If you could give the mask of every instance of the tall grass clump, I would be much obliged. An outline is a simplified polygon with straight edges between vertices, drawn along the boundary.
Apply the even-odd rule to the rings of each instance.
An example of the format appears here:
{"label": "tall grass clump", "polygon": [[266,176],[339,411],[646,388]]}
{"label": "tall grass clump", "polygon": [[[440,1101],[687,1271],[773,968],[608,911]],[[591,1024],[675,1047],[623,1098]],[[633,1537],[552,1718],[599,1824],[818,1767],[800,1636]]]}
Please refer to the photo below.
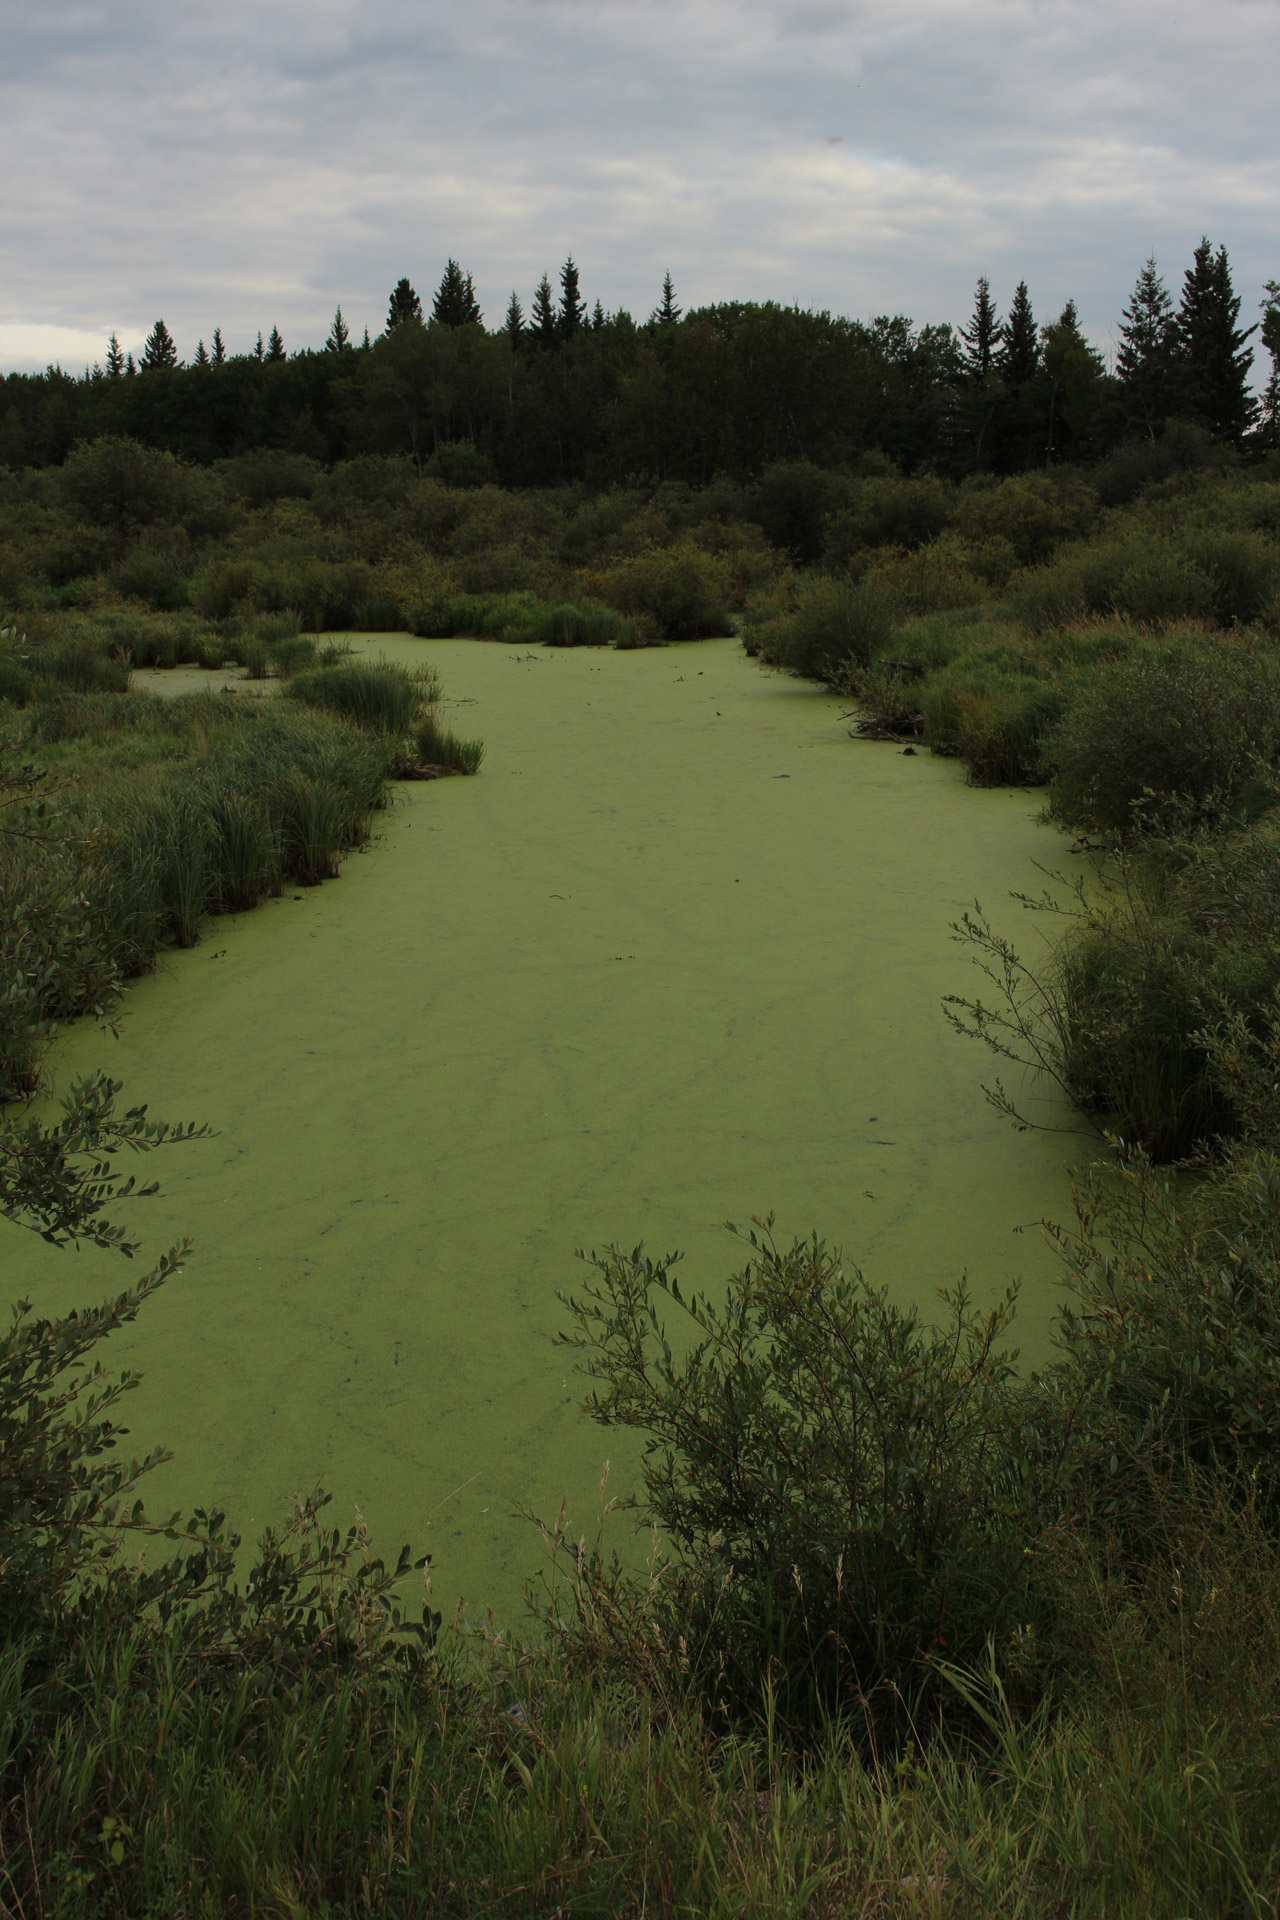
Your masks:
{"label": "tall grass clump", "polygon": [[414,671],[395,662],[355,660],[294,675],[287,690],[292,699],[345,717],[360,727],[394,736],[408,732],[422,707],[438,697],[439,683],[431,669]]}
{"label": "tall grass clump", "polygon": [[414,735],[419,769],[444,770],[470,775],[478,772],[484,758],[485,744],[481,739],[457,737],[450,729],[441,725],[434,712],[428,711],[418,721]]}

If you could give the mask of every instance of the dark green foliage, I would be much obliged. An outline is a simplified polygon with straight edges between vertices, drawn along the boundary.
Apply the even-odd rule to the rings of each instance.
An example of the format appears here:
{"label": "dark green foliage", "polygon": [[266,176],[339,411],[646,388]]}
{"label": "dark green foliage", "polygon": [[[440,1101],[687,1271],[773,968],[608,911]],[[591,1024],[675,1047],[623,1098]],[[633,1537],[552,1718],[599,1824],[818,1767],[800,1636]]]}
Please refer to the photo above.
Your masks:
{"label": "dark green foliage", "polygon": [[141,365],[144,371],[171,369],[177,367],[177,348],[163,320],[158,318],[146,340]]}
{"label": "dark green foliage", "polygon": [[284,362],[287,357],[282,337],[277,327],[273,325],[267,341],[266,360],[270,363],[276,364]]}
{"label": "dark green foliage", "polygon": [[1002,377],[1014,387],[1025,385],[1034,378],[1040,363],[1039,340],[1027,285],[1024,281],[1019,283],[1011,303],[1008,317],[1000,331],[997,364]]}
{"label": "dark green foliage", "polygon": [[1266,790],[1280,766],[1280,659],[1272,652],[1225,642],[1165,647],[1160,653],[1143,652],[1104,668],[1081,691],[1047,752],[1053,778],[1051,805],[1057,816],[1072,826],[1126,833],[1235,811]]}
{"label": "dark green foliage", "polygon": [[747,619],[743,637],[765,662],[814,679],[836,678],[851,665],[865,667],[892,636],[897,610],[893,599],[873,584],[814,575],[799,585],[793,606],[760,620]]}
{"label": "dark green foliage", "polygon": [[1178,395],[1178,340],[1172,300],[1157,268],[1155,256],[1147,258],[1118,329],[1116,371],[1126,412],[1150,439],[1154,439],[1176,407]]}
{"label": "dark green foliage", "polygon": [[515,349],[519,346],[524,336],[525,330],[524,312],[517,293],[514,289],[510,296],[504,323],[504,329],[510,345]]}
{"label": "dark green foliage", "polygon": [[986,380],[994,371],[1002,338],[1002,324],[991,296],[989,281],[983,275],[977,282],[974,311],[968,324],[960,329],[960,337],[964,344],[964,356],[967,369],[972,376],[980,380]]}
{"label": "dark green foliage", "polygon": [[217,367],[225,366],[227,355],[220,327],[215,327],[213,336],[212,353],[212,364]]}
{"label": "dark green foliage", "polygon": [[1041,784],[1045,778],[1044,745],[1067,707],[1067,698],[1059,687],[1042,680],[990,673],[968,681],[964,674],[946,670],[915,694],[923,716],[924,737],[933,752],[963,759],[975,786]]}
{"label": "dark green foliage", "polygon": [[1251,425],[1255,407],[1248,384],[1253,352],[1244,344],[1258,328],[1239,329],[1240,298],[1234,292],[1225,246],[1214,251],[1208,239],[1203,237],[1186,272],[1176,319],[1176,336],[1181,393],[1191,414],[1217,436],[1229,442],[1240,440]]}
{"label": "dark green foliage", "polygon": [[343,317],[341,306],[337,305],[325,345],[326,351],[339,354],[350,350],[350,331]]}
{"label": "dark green foliage", "polygon": [[390,297],[386,329],[388,334],[407,321],[423,321],[422,303],[407,278],[403,278],[397,282]]}
{"label": "dark green foliage", "polygon": [[773,545],[787,550],[800,562],[816,561],[822,553],[829,518],[848,503],[852,489],[844,477],[821,468],[808,460],[778,462],[766,469],[751,494],[750,512]]}
{"label": "dark green foliage", "polygon": [[453,327],[481,324],[483,317],[477,302],[471,274],[464,274],[458,262],[450,257],[438,288],[433,298],[433,318],[442,325]]}
{"label": "dark green foliage", "polygon": [[571,256],[566,259],[560,273],[561,296],[557,318],[558,332],[563,339],[569,339],[578,333],[584,322],[587,307],[580,294],[579,271]]}
{"label": "dark green foliage", "polygon": [[[1273,827],[1265,824],[1230,836],[1147,842],[1123,854],[1088,895],[1081,889],[1065,908],[1048,898],[1023,903],[1066,915],[1046,967],[1033,972],[978,913],[958,929],[999,991],[995,1006],[952,999],[948,1015],[961,1030],[977,1035],[997,1054],[1053,1077],[1081,1112],[1158,1162],[1181,1160],[1232,1139],[1267,1138],[1258,1126],[1257,1071],[1248,1066],[1251,1048],[1273,1086],[1280,972],[1273,932],[1280,909],[1280,850]],[[1014,1111],[997,1082],[996,1104]]]}
{"label": "dark green foliage", "polygon": [[682,315],[682,308],[676,301],[673,281],[669,269],[664,275],[662,294],[660,302],[651,315],[651,324],[664,327],[677,325]]}
{"label": "dark green foliage", "polygon": [[539,345],[548,346],[554,344],[557,334],[557,318],[554,297],[548,276],[544,273],[535,290],[532,311],[532,330]]}
{"label": "dark green foliage", "polygon": [[109,338],[105,369],[108,379],[118,379],[124,373],[125,357],[117,336],[114,331]]}

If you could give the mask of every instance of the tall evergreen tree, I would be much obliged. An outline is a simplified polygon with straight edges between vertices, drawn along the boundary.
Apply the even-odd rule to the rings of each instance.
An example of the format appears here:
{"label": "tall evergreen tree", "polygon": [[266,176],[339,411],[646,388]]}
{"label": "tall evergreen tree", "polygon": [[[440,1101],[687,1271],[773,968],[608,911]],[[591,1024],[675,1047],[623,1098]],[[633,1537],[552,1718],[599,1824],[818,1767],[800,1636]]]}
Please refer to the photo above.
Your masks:
{"label": "tall evergreen tree", "polygon": [[464,274],[458,262],[450,257],[433,301],[433,318],[439,323],[452,327],[481,323],[483,317],[476,298],[471,274]]}
{"label": "tall evergreen tree", "polygon": [[146,340],[141,365],[146,370],[175,368],[177,364],[177,353],[176,346],[163,320],[158,318]]}
{"label": "tall evergreen tree", "polygon": [[118,378],[123,374],[125,362],[124,354],[119,342],[117,333],[113,332],[109,339],[105,370],[108,377],[112,379]]}
{"label": "tall evergreen tree", "polygon": [[264,358],[264,340],[260,329],[256,337],[255,345],[253,350],[254,356],[260,363]]}
{"label": "tall evergreen tree", "polygon": [[553,344],[557,337],[557,319],[553,293],[548,276],[544,273],[535,291],[532,309],[532,327],[539,344]]}
{"label": "tall evergreen tree", "polygon": [[1261,401],[1260,436],[1265,446],[1280,447],[1280,279],[1264,283],[1266,296],[1261,304],[1263,315],[1260,325],[1261,340],[1271,359],[1271,370]]}
{"label": "tall evergreen tree", "polygon": [[224,366],[227,357],[225,345],[220,327],[215,327],[212,342],[212,365],[217,366]]}
{"label": "tall evergreen tree", "polygon": [[131,351],[127,354],[126,361],[125,374],[127,378],[131,378],[135,376],[137,372],[137,368]]}
{"label": "tall evergreen tree", "polygon": [[1097,433],[1100,400],[1105,369],[1101,357],[1082,335],[1075,300],[1068,300],[1057,322],[1046,326],[1041,333],[1042,357],[1047,395],[1046,462],[1087,452]]}
{"label": "tall evergreen tree", "polygon": [[1153,438],[1176,406],[1177,342],[1172,300],[1152,254],[1144,264],[1120,323],[1115,368],[1125,411]]}
{"label": "tall evergreen tree", "polygon": [[1001,330],[997,366],[1004,379],[1013,387],[1024,386],[1035,377],[1040,365],[1039,341],[1027,284],[1022,280],[1016,289],[1007,320]]}
{"label": "tall evergreen tree", "polygon": [[423,318],[421,301],[407,278],[402,277],[395,286],[390,297],[386,327],[387,334],[406,321],[415,320],[421,322]]}
{"label": "tall evergreen tree", "polygon": [[558,329],[562,338],[569,338],[581,328],[586,314],[586,306],[580,295],[579,272],[571,255],[566,260],[560,272],[561,298],[558,319]]}
{"label": "tall evergreen tree", "polygon": [[362,350],[367,351],[370,347],[370,337],[367,325],[363,331],[362,346]]}
{"label": "tall evergreen tree", "polygon": [[343,317],[341,306],[337,305],[329,333],[325,343],[325,350],[339,355],[350,347],[350,336],[349,329]]}
{"label": "tall evergreen tree", "polygon": [[277,326],[273,325],[268,339],[265,360],[274,363],[282,362],[287,358],[283,339]]}
{"label": "tall evergreen tree", "polygon": [[1207,237],[1203,237],[1184,276],[1184,285],[1176,319],[1177,356],[1185,398],[1193,415],[1219,437],[1238,442],[1248,430],[1256,409],[1247,384],[1253,356],[1245,343],[1258,328],[1238,329],[1240,298],[1234,293],[1225,246],[1214,251]]}
{"label": "tall evergreen tree", "polygon": [[209,355],[202,338],[198,342],[195,358],[195,365],[202,367],[207,367],[211,364]]}
{"label": "tall evergreen tree", "polygon": [[606,319],[601,300],[597,297],[593,308],[590,325],[593,331],[598,332],[602,330],[606,323]]}
{"label": "tall evergreen tree", "polygon": [[504,325],[505,331],[512,346],[518,346],[525,332],[525,323],[523,309],[517,293],[514,289],[511,294],[506,313]]}
{"label": "tall evergreen tree", "polygon": [[1001,339],[1001,322],[990,292],[989,280],[984,276],[977,281],[974,312],[968,326],[959,329],[966,370],[977,378],[984,379],[994,370]]}
{"label": "tall evergreen tree", "polygon": [[675,299],[674,287],[671,274],[668,270],[664,276],[662,298],[650,317],[650,323],[662,326],[677,324],[682,316],[682,309]]}

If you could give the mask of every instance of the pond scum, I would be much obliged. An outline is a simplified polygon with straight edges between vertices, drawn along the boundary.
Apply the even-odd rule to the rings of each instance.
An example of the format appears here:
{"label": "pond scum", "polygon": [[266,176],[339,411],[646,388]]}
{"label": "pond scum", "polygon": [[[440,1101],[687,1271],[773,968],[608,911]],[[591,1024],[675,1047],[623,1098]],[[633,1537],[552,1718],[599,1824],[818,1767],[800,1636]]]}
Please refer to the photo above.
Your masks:
{"label": "pond scum", "polygon": [[[326,625],[624,647],[738,627],[749,654],[842,691],[854,729],[962,758],[975,782],[1044,784],[1050,815],[1088,841],[1098,874],[1059,914],[1052,960],[1036,971],[976,912],[958,930],[989,983],[949,1008],[959,1029],[1054,1078],[1100,1133],[1057,1241],[1066,1289],[1050,1363],[1028,1377],[1008,1360],[1014,1301],[980,1313],[962,1290],[926,1325],[816,1238],[789,1246],[757,1222],[730,1285],[703,1297],[641,1249],[593,1255],[562,1322],[590,1415],[647,1443],[640,1501],[654,1540],[642,1573],[616,1561],[608,1484],[584,1541],[577,1514],[551,1523],[523,1637],[440,1619],[412,1550],[385,1562],[361,1529],[333,1530],[321,1497],[302,1500],[247,1560],[221,1512],[149,1518],[139,1501],[147,1469],[117,1446],[123,1393],[99,1349],[179,1268],[183,1249],[103,1307],[47,1321],[19,1308],[0,1355],[0,1912],[36,1915],[1274,1915],[1280,1898],[1280,948],[1280,835],[1280,479],[1182,437],[1152,466],[966,482],[773,474],[806,538],[766,539],[762,491],[656,489],[574,498],[446,488],[387,461],[385,489],[337,469],[279,510],[128,441],[78,450],[66,486],[12,483],[8,534],[17,599],[0,652],[4,761],[1,1205],[10,1223],[127,1252],[132,1152],[169,1151],[198,1129],[155,1122],[101,1075],[75,1086],[56,1125],[25,1110],[53,1023],[111,1009],[121,982],[218,911],[241,911],[288,883],[320,883],[362,838],[391,778],[477,768],[482,750],[441,726],[433,679],[329,653],[307,635]],[[280,699],[215,692],[169,702],[126,691],[129,666],[187,661],[280,680]],[[146,517],[109,540],[83,534],[94,460],[134,474]],[[523,555],[519,590],[486,587],[477,553]]]}

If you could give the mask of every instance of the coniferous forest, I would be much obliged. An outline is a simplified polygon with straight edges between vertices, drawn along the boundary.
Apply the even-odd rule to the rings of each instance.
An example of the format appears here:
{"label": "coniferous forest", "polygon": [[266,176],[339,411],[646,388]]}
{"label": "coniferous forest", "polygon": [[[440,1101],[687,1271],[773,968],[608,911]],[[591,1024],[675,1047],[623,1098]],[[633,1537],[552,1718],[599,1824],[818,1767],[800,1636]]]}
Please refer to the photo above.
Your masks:
{"label": "coniferous forest", "polygon": [[781,459],[854,470],[869,460],[959,478],[976,472],[1015,473],[1062,463],[1095,463],[1127,442],[1155,440],[1169,418],[1192,423],[1229,445],[1274,442],[1278,429],[1274,369],[1260,404],[1249,387],[1254,336],[1274,350],[1280,313],[1273,284],[1261,321],[1243,320],[1225,249],[1203,239],[1173,292],[1149,259],[1117,324],[1114,368],[1083,338],[1072,301],[1058,315],[1036,316],[1025,281],[1010,292],[1005,313],[984,277],[966,323],[917,325],[901,315],[864,322],[772,304],[726,303],[682,313],[670,277],[646,320],[588,305],[573,258],[537,285],[527,313],[514,291],[502,322],[486,327],[470,277],[451,259],[428,310],[406,277],[392,289],[383,333],[355,343],[338,307],[324,349],[290,352],[274,324],[247,352],[229,353],[219,326],[183,360],[163,318],[156,321],[137,365],[112,336],[102,364],[83,374],[8,375],[0,392],[0,464],[11,469],[57,466],[76,442],[120,434],[203,465],[269,447],[330,465],[370,453],[408,455],[418,472],[465,483],[487,478],[509,488],[675,481],[702,487],[720,474],[742,482]]}

